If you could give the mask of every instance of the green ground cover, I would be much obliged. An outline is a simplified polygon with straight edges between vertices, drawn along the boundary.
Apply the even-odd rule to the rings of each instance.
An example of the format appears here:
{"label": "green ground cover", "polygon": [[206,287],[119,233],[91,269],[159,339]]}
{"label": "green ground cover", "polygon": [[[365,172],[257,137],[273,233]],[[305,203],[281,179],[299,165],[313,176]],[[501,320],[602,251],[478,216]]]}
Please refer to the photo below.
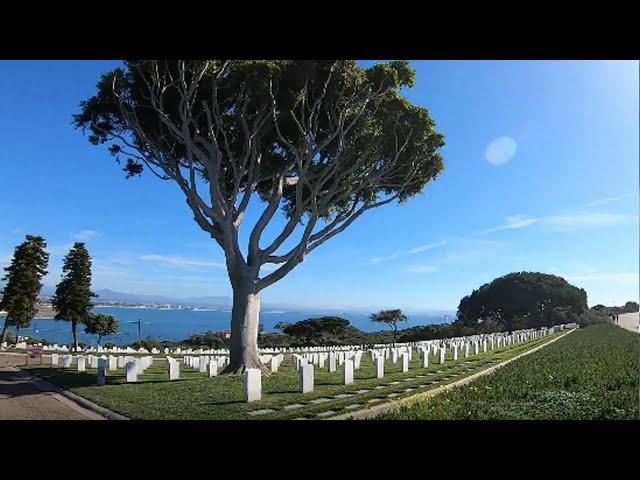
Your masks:
{"label": "green ground cover", "polygon": [[277,374],[263,378],[263,396],[261,401],[248,404],[243,401],[242,377],[223,376],[208,378],[205,374],[181,365],[181,380],[169,381],[167,367],[157,363],[137,378],[140,382],[127,384],[123,369],[108,373],[106,386],[95,386],[96,372],[90,368],[84,373],[75,371],[75,367],[69,369],[37,366],[27,367],[30,372],[123,415],[137,419],[268,419],[323,418],[371,406],[382,402],[401,398],[449,383],[498,363],[554,338],[557,334],[545,338],[470,356],[465,359],[463,355],[454,363],[450,351],[444,365],[438,365],[432,356],[428,369],[421,368],[420,357],[414,353],[409,372],[402,374],[400,361],[394,365],[390,360],[385,363],[385,378],[375,379],[373,364],[367,354],[363,355],[361,368],[355,372],[353,385],[342,385],[340,367],[334,374],[315,368],[315,392],[303,394],[298,391],[298,376],[289,359],[282,364]]}
{"label": "green ground cover", "polygon": [[480,379],[471,384],[397,410],[379,418],[395,420],[408,419],[480,419],[485,420],[508,419],[564,419],[579,420],[602,419],[639,419],[639,335],[610,324],[601,324],[581,329],[543,349],[524,358],[516,360],[494,374]]}

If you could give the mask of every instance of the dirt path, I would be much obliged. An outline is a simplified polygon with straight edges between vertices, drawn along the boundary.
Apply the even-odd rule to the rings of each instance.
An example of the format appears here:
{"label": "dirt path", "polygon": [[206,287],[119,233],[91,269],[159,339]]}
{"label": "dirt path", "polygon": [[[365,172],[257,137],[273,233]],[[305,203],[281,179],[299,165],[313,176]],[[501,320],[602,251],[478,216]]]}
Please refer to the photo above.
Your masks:
{"label": "dirt path", "polygon": [[640,326],[639,312],[633,313],[619,314],[619,319],[617,324],[622,327],[635,333],[640,333]]}
{"label": "dirt path", "polygon": [[26,355],[1,354],[0,359],[0,420],[78,420],[105,419],[98,415],[83,408],[71,401],[54,392],[46,392],[39,389],[30,376],[20,370],[16,365],[24,365]]}

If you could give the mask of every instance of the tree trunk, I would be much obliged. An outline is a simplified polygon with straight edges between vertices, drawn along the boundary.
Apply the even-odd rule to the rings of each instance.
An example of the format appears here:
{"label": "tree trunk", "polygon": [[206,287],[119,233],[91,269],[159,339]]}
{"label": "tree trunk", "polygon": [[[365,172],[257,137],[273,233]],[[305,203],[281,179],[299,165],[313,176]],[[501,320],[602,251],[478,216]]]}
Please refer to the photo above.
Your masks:
{"label": "tree trunk", "polygon": [[74,351],[78,352],[78,347],[77,336],[76,327],[77,323],[74,321],[72,321],[72,327],[73,341],[73,345]]}
{"label": "tree trunk", "polygon": [[393,335],[392,344],[393,348],[395,348],[396,338],[397,327],[395,324],[393,327]]}
{"label": "tree trunk", "polygon": [[5,320],[2,332],[2,336],[0,342],[0,343],[4,343],[6,340],[7,331],[8,327],[8,321],[6,317],[5,316]]}
{"label": "tree trunk", "polygon": [[253,286],[251,281],[244,280],[239,282],[233,282],[233,302],[231,324],[231,336],[230,363],[222,373],[241,375],[247,368],[257,368],[262,370],[263,375],[267,376],[271,373],[259,360],[257,339],[258,341],[258,334],[260,299]]}

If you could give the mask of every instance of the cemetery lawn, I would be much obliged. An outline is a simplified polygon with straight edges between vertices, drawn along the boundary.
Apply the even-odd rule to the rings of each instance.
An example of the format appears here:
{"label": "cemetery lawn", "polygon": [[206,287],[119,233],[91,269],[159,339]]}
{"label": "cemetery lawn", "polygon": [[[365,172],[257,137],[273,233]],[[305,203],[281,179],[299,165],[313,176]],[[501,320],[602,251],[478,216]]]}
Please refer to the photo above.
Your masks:
{"label": "cemetery lawn", "polygon": [[473,419],[482,420],[517,419],[548,420],[640,419],[638,403],[639,377],[639,335],[610,324],[598,324],[579,330],[547,347],[524,358],[516,360],[494,374],[480,379],[469,385],[455,389],[433,398],[394,411],[379,418],[392,420],[408,420]]}
{"label": "cemetery lawn", "polygon": [[473,350],[467,359],[462,355],[454,362],[450,351],[444,365],[437,364],[432,355],[429,368],[421,368],[421,358],[414,352],[408,373],[402,373],[400,360],[395,365],[389,359],[385,365],[385,378],[375,379],[374,366],[367,354],[363,355],[360,369],[354,372],[354,384],[342,386],[340,366],[337,372],[329,373],[324,369],[315,369],[315,391],[303,394],[298,391],[298,376],[288,355],[276,374],[262,379],[262,401],[247,403],[243,401],[243,381],[241,376],[221,376],[210,378],[205,374],[180,364],[180,380],[168,381],[168,366],[156,363],[139,376],[137,383],[126,383],[124,371],[109,372],[105,386],[96,386],[96,370],[88,368],[86,372],[77,372],[75,367],[66,369],[58,367],[40,366],[25,367],[29,372],[114,411],[133,419],[200,419],[223,420],[250,419],[320,419],[369,407],[441,386],[478,372],[551,340],[561,334],[554,334],[546,337],[473,355]]}

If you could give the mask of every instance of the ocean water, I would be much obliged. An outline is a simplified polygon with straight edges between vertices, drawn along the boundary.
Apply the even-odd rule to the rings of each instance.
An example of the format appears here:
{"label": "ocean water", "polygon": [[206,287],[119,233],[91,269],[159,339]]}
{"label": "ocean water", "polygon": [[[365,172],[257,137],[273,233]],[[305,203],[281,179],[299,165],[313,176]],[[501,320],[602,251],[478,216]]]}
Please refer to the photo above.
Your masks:
{"label": "ocean water", "polygon": [[[209,330],[218,331],[230,329],[230,311],[166,310],[141,308],[95,307],[94,312],[113,315],[119,320],[119,334],[102,339],[101,343],[109,342],[119,345],[126,345],[138,340],[138,321],[140,321],[141,338],[153,337],[158,340],[182,340],[196,333],[203,333]],[[265,332],[278,332],[274,327],[280,321],[292,323],[309,318],[330,315],[335,315],[348,319],[354,327],[367,332],[383,330],[386,326],[372,323],[368,314],[337,312],[333,313],[306,311],[262,311],[259,318]],[[32,336],[61,344],[70,344],[72,340],[70,323],[51,319],[33,319],[30,329],[20,329],[21,335]],[[404,328],[445,322],[444,316],[424,315],[410,315],[400,328]],[[78,341],[89,344],[97,344],[97,336],[85,334],[82,326],[78,326]],[[11,328],[8,330],[15,334],[15,329]]]}

